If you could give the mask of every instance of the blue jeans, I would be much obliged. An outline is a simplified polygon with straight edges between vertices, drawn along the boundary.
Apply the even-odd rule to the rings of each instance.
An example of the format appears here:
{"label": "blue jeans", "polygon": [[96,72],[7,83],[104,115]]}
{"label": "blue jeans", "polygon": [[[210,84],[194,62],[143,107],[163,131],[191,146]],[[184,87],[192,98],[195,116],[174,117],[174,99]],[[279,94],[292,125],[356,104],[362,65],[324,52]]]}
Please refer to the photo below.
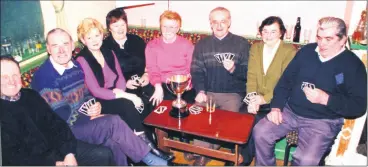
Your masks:
{"label": "blue jeans", "polygon": [[293,130],[298,130],[298,145],[293,155],[292,166],[317,166],[325,153],[329,148],[343,125],[343,118],[335,119],[312,119],[299,116],[292,112],[292,111],[288,105],[285,106],[282,112],[282,123],[279,125],[274,124],[265,117],[256,124],[253,130],[253,136],[255,144],[256,157],[256,166],[276,166],[276,160],[274,154],[275,141],[285,136],[289,132]]}

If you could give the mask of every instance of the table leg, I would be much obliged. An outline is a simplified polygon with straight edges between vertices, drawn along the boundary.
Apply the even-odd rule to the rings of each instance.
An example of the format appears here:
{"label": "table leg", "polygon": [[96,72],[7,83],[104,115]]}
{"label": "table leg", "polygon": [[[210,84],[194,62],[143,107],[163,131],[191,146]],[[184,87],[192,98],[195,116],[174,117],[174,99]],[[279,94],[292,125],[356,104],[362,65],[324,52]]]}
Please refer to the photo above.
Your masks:
{"label": "table leg", "polygon": [[169,147],[166,147],[164,139],[168,137],[168,136],[167,132],[164,131],[158,128],[155,128],[156,136],[157,134],[158,148],[161,149],[163,151],[168,152],[170,151]]}
{"label": "table leg", "polygon": [[237,152],[239,152],[238,148],[239,150],[238,145],[239,144],[235,144],[235,159],[234,166],[238,166],[239,161],[238,163],[239,159],[239,153]]}

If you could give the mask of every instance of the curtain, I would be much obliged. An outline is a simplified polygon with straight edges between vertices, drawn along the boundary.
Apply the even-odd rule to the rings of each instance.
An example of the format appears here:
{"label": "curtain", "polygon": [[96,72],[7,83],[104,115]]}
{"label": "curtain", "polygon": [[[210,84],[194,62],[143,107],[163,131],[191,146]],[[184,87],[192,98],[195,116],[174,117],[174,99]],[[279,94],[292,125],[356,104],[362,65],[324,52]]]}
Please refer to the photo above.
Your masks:
{"label": "curtain", "polygon": [[65,1],[63,0],[58,0],[54,1],[51,1],[53,6],[55,10],[57,24],[55,25],[59,28],[61,28],[67,31],[68,31],[68,27],[67,27],[65,14],[64,9]]}

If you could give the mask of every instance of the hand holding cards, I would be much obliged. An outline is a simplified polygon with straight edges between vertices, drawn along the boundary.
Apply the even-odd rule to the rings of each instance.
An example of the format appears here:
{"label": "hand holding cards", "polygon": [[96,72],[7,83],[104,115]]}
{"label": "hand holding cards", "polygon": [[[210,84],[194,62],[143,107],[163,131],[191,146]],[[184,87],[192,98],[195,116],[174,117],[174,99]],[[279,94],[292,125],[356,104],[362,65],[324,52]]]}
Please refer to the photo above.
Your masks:
{"label": "hand holding cards", "polygon": [[306,87],[313,89],[315,89],[315,85],[311,83],[307,82],[302,82],[301,88],[302,90]]}
{"label": "hand holding cards", "polygon": [[222,62],[226,59],[227,60],[233,60],[235,56],[234,54],[230,53],[217,53],[219,54],[215,54],[214,56],[216,60],[220,63],[224,63]]}
{"label": "hand holding cards", "polygon": [[250,92],[250,94],[249,92],[243,100],[248,106],[247,105],[247,110],[249,113],[256,114],[259,108],[259,105],[255,106],[251,101],[251,99],[258,95],[258,93],[256,92]]}
{"label": "hand holding cards", "polygon": [[250,103],[251,98],[252,98],[257,95],[259,94],[256,92],[250,92],[250,94],[249,92],[243,100],[243,102],[245,102],[248,106]]}
{"label": "hand holding cards", "polygon": [[312,103],[318,104],[327,105],[328,99],[329,99],[329,95],[325,92],[322,90],[315,87],[315,85],[307,82],[303,82],[301,87],[306,96],[307,100],[311,102]]}
{"label": "hand holding cards", "polygon": [[78,109],[78,113],[79,112],[87,116],[91,116],[89,114],[89,110],[91,106],[93,106],[96,102],[95,98],[93,98],[83,103],[82,106]]}
{"label": "hand holding cards", "polygon": [[139,86],[141,84],[139,80],[141,78],[136,74],[132,76],[131,75],[131,79],[137,83]]}

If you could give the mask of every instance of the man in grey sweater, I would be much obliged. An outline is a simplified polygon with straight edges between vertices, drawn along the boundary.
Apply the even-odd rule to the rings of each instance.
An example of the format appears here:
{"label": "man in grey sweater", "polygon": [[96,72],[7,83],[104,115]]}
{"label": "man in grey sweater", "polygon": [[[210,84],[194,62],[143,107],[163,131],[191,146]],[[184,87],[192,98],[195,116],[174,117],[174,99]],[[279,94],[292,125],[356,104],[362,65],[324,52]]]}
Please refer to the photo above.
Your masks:
{"label": "man in grey sweater", "polygon": [[210,23],[213,33],[214,34],[199,41],[195,46],[191,67],[192,82],[195,89],[198,93],[195,99],[199,104],[207,101],[207,97],[211,96],[216,103],[216,107],[220,108],[220,109],[238,112],[242,104],[242,100],[245,95],[246,88],[247,68],[249,53],[249,43],[245,38],[235,35],[228,31],[231,24],[231,18],[230,13],[226,8],[218,7],[211,11],[209,17]]}
{"label": "man in grey sweater", "polygon": [[[238,112],[243,103],[242,100],[246,92],[246,87],[247,69],[249,53],[249,42],[243,37],[230,33],[229,28],[231,24],[231,16],[229,10],[223,7],[217,7],[210,12],[209,19],[213,34],[201,40],[196,44],[194,49],[191,67],[192,83],[195,89],[198,93],[195,99],[196,102],[202,104],[206,102],[211,98],[215,103],[217,108],[234,112]],[[220,145],[208,143],[204,141],[194,140],[194,144],[209,148],[218,149]],[[203,166],[210,160],[202,156],[196,158],[194,165]],[[184,156],[189,160],[192,158],[189,153]]]}

